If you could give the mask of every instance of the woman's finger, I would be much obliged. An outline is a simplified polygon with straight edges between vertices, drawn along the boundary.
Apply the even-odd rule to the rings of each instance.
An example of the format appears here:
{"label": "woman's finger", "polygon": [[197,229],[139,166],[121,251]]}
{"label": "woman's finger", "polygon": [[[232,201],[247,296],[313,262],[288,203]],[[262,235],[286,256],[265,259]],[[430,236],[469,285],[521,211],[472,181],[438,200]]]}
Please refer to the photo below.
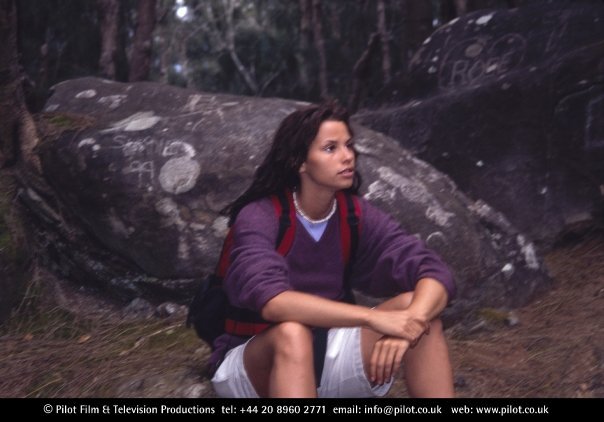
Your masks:
{"label": "woman's finger", "polygon": [[377,372],[378,360],[382,345],[379,339],[375,344],[373,348],[370,360],[370,381],[373,385],[377,383]]}

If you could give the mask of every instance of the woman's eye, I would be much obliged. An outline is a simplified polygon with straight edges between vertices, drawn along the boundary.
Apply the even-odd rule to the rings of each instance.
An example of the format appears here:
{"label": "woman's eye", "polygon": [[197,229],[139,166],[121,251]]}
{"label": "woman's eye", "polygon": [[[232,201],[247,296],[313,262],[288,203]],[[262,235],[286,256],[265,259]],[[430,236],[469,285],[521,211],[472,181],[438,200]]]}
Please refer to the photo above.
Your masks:
{"label": "woman's eye", "polygon": [[335,146],[331,145],[329,145],[325,147],[324,150],[328,152],[333,152],[335,150]]}
{"label": "woman's eye", "polygon": [[354,142],[350,142],[346,144],[346,147],[350,149],[354,149]]}

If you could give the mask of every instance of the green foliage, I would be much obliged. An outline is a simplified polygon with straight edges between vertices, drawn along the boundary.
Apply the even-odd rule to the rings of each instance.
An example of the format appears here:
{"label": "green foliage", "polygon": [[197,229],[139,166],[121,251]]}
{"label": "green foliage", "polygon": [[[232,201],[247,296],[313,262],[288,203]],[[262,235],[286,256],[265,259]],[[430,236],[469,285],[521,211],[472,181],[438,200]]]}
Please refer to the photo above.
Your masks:
{"label": "green foliage", "polygon": [[59,112],[43,112],[35,115],[36,128],[41,138],[41,145],[57,140],[63,132],[70,131],[76,132],[91,126],[94,122],[96,120],[88,115]]}
{"label": "green foliage", "polygon": [[478,315],[487,321],[493,323],[504,323],[508,317],[508,313],[502,310],[491,308],[482,308],[478,310]]}
{"label": "green foliage", "polygon": [[73,127],[73,119],[70,118],[64,114],[59,114],[61,115],[55,115],[51,116],[48,120],[48,122],[56,126],[67,129]]}

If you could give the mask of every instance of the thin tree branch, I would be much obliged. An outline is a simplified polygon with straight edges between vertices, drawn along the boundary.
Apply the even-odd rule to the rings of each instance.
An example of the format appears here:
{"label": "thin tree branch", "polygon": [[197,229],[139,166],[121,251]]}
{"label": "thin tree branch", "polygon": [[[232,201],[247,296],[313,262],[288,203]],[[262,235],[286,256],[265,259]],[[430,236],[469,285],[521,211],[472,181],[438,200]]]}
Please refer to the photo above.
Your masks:
{"label": "thin tree branch", "polygon": [[382,71],[384,79],[384,84],[389,84],[391,80],[391,65],[389,45],[389,38],[388,32],[386,28],[385,5],[384,0],[378,0],[377,5],[377,12],[378,22],[377,24],[381,42],[382,58]]}
{"label": "thin tree branch", "polygon": [[380,33],[374,32],[370,37],[367,46],[362,54],[355,64],[353,70],[353,82],[351,92],[348,103],[348,107],[351,113],[354,113],[358,108],[360,100],[362,86],[369,77],[370,75],[370,66],[371,58],[375,55],[380,38]]}

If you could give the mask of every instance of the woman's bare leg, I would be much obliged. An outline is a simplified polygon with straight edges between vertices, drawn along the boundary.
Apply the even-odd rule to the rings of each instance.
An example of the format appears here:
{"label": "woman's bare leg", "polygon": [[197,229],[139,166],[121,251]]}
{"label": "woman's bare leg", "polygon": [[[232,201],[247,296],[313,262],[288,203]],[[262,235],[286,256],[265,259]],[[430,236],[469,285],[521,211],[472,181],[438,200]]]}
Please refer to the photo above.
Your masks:
{"label": "woman's bare leg", "polygon": [[[405,377],[409,393],[413,397],[453,397],[454,393],[452,369],[441,321],[435,318],[430,325],[430,333],[423,336],[415,347],[407,350],[404,357]],[[376,342],[383,336],[367,328],[363,328],[361,334],[361,344],[365,371],[368,373],[372,351]],[[409,292],[397,296],[380,304],[377,308],[382,309],[402,310],[409,306],[413,297],[413,293]]]}
{"label": "woman's bare leg", "polygon": [[430,322],[430,334],[422,336],[418,344],[413,348],[408,350],[404,358],[406,384],[408,388],[409,394],[413,397],[454,397],[453,373],[442,325],[441,319],[436,319]]}
{"label": "woman's bare leg", "polygon": [[314,372],[313,353],[313,338],[310,328],[297,322],[285,322],[276,325],[253,338],[246,347],[244,353],[244,365],[251,382],[260,397],[317,397]]}

